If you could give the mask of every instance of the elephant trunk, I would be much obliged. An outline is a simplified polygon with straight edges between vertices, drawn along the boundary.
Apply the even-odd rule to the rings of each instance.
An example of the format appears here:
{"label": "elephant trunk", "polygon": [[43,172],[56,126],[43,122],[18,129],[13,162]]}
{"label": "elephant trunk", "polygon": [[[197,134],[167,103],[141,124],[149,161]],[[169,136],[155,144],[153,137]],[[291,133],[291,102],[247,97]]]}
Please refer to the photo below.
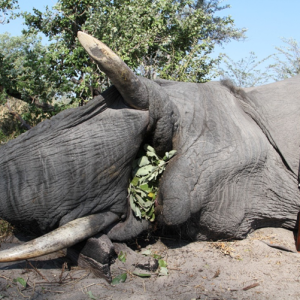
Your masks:
{"label": "elephant trunk", "polygon": [[74,245],[98,233],[114,222],[118,221],[119,217],[115,214],[111,212],[106,212],[88,216],[82,218],[76,219],[43,236],[16,247],[2,251],[0,251],[0,262],[9,262],[33,258],[44,255],[49,254]]}

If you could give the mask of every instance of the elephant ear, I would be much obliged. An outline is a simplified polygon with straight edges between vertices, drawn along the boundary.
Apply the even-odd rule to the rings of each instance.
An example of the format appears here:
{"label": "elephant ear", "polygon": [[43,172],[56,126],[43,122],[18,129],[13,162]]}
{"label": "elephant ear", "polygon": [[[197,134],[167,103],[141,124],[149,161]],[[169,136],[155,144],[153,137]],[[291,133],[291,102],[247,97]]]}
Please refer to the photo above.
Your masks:
{"label": "elephant ear", "polygon": [[127,105],[133,108],[143,110],[147,110],[149,107],[149,98],[148,91],[145,85],[122,60],[119,56],[114,53],[113,51],[100,41],[89,35],[85,33],[79,31],[77,35],[80,42],[90,56],[98,65],[101,70],[107,75],[118,90],[122,96]]}

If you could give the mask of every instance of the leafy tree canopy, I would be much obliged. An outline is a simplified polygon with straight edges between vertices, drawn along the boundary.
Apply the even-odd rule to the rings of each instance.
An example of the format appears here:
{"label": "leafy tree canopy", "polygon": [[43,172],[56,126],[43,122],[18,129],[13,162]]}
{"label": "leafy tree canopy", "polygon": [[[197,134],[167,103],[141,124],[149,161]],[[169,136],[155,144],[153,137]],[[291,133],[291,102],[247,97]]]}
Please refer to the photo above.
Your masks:
{"label": "leafy tree canopy", "polygon": [[41,104],[41,102],[51,102],[52,98],[58,93],[58,88],[62,89],[62,85],[59,79],[54,72],[51,72],[51,68],[47,54],[49,53],[47,46],[43,46],[40,38],[33,34],[14,37],[11,37],[9,33],[0,34],[0,88],[2,92],[0,95],[0,101],[2,102],[6,100],[7,95],[23,100],[29,103]]}
{"label": "leafy tree canopy", "polygon": [[[59,0],[53,8],[47,7],[45,13],[33,8],[33,12],[15,13],[13,17],[23,16],[27,27],[22,36],[12,37],[8,34],[0,35],[0,102],[5,103],[7,96],[13,96],[30,104],[28,113],[17,114],[10,111],[25,125],[33,126],[39,121],[44,119],[46,114],[50,116],[64,108],[51,105],[53,97],[69,97],[82,103],[98,94],[110,85],[109,80],[90,59],[77,40],[77,31],[81,30],[90,34],[101,40],[111,48],[138,74],[151,79],[160,78],[182,81],[201,82],[208,80],[211,69],[220,60],[209,58],[215,45],[243,38],[244,30],[236,29],[231,17],[218,17],[215,13],[228,7],[219,5],[219,0],[107,0]],[[4,18],[17,6],[17,0],[1,0],[0,9]],[[48,46],[44,46],[38,36],[42,32],[49,40]]]}
{"label": "leafy tree canopy", "polygon": [[243,37],[243,30],[237,30],[231,17],[216,17],[216,12],[228,6],[219,6],[218,0],[202,1],[180,0],[90,0],[59,0],[55,6],[43,13],[35,9],[33,14],[24,12],[25,22],[28,27],[27,34],[42,32],[52,41],[46,55],[49,66],[56,75],[58,84],[65,83],[70,80],[77,85],[71,88],[78,99],[85,99],[99,93],[109,85],[107,77],[92,62],[78,42],[76,37],[78,29],[84,31],[98,38],[111,48],[134,70],[140,75],[150,78],[160,78],[183,81],[200,82],[207,80],[212,66],[219,60],[208,57],[216,44],[221,44],[232,39],[239,39]]}
{"label": "leafy tree canopy", "polygon": [[7,18],[13,10],[18,8],[18,4],[17,6],[18,1],[16,0],[0,0],[0,24],[9,23],[9,18]]}

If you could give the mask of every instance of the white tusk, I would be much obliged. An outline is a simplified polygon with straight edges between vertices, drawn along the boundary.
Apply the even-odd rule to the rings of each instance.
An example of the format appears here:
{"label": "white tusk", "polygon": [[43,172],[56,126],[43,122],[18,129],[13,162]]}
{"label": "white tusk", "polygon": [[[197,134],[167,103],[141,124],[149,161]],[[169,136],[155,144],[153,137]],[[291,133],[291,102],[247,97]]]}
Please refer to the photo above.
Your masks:
{"label": "white tusk", "polygon": [[105,212],[88,216],[74,220],[40,237],[28,242],[10,249],[0,251],[0,262],[8,262],[22,260],[36,257],[52,253],[68,247],[70,247],[96,234],[120,218],[117,215],[111,212]]}
{"label": "white tusk", "polygon": [[123,97],[127,104],[133,108],[144,110],[148,110],[149,106],[149,98],[148,91],[144,84],[125,63],[121,58],[102,42],[87,34],[79,31],[77,35],[80,42],[90,56],[99,66],[102,71],[107,75]]}

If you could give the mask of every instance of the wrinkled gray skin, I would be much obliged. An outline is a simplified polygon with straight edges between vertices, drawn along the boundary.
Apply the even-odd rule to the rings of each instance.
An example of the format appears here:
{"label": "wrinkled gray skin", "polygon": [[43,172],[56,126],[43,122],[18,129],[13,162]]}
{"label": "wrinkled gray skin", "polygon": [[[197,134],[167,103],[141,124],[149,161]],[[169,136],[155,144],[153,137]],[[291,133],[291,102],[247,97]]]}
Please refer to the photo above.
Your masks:
{"label": "wrinkled gray skin", "polygon": [[300,205],[297,176],[299,161],[300,123],[300,77],[259,87],[242,90],[217,82],[210,82],[202,84],[173,82],[161,80],[153,81],[139,78],[147,93],[148,105],[141,104],[141,109],[132,108],[116,88],[112,87],[83,107],[67,110],[33,128],[0,148],[0,216],[11,222],[41,233],[48,232],[74,219],[107,211],[115,212],[121,220],[106,230],[112,240],[127,240],[135,236],[148,227],[148,222],[134,219],[127,203],[127,189],[131,171],[131,164],[144,140],[150,142],[160,154],[174,148],[178,152],[168,165],[160,184],[157,212],[159,225],[174,227],[195,240],[243,238],[251,231],[266,226],[283,227],[294,229]]}

